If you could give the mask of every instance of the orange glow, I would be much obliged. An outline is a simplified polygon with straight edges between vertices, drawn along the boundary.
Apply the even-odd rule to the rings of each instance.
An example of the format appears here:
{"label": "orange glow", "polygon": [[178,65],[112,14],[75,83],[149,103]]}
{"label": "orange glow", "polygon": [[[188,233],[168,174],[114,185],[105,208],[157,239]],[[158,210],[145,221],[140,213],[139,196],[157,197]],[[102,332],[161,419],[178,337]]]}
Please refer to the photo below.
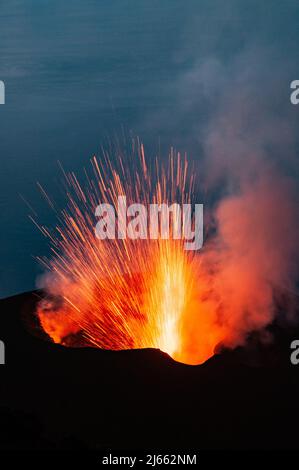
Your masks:
{"label": "orange glow", "polygon": [[80,334],[86,345],[107,349],[158,348],[167,353],[176,360],[190,364],[202,363],[214,354],[215,346],[226,337],[226,328],[218,322],[214,301],[209,300],[211,278],[201,261],[201,252],[184,251],[184,241],[171,239],[143,240],[118,239],[101,241],[95,237],[95,224],[94,209],[100,203],[106,202],[116,205],[118,195],[126,195],[129,201],[144,203],[187,203],[192,201],[194,174],[189,170],[187,159],[172,152],[165,167],[156,161],[154,170],[147,167],[142,146],[138,146],[139,159],[133,170],[119,158],[117,171],[111,164],[107,155],[102,166],[95,156],[92,160],[93,175],[89,176],[84,190],[74,174],[65,174],[68,206],[58,214],[59,223],[54,234],[44,227],[39,225],[41,232],[50,239],[53,255],[51,260],[40,259],[50,272],[45,281],[49,296],[39,304],[37,312],[42,326],[55,343],[72,345],[71,337]]}

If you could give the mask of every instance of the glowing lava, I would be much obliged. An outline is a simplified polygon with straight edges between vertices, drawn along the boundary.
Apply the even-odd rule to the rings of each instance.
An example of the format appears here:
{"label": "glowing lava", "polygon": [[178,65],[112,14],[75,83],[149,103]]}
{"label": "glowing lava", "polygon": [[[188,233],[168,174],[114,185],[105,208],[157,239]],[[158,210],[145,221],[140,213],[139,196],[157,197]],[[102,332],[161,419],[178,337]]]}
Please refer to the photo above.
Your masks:
{"label": "glowing lava", "polygon": [[194,174],[189,171],[187,159],[172,153],[165,167],[156,160],[154,171],[147,167],[142,146],[137,147],[139,158],[133,170],[120,156],[116,170],[107,156],[101,166],[96,157],[92,159],[92,175],[88,177],[84,190],[74,174],[65,174],[68,203],[66,208],[58,214],[59,223],[54,233],[39,225],[40,231],[50,239],[53,255],[51,260],[40,259],[50,272],[45,279],[47,298],[39,303],[37,312],[42,326],[54,342],[72,345],[72,339],[80,335],[86,345],[107,349],[158,348],[166,352],[176,360],[192,364],[201,363],[213,355],[215,347],[225,337],[226,329],[215,317],[215,301],[209,302],[209,293],[211,289],[210,277],[203,266],[198,252],[185,250],[183,240],[167,239],[131,239],[98,240],[95,236],[95,208],[101,201],[115,205],[119,195],[126,195],[129,201],[138,201],[144,204],[155,203],[190,203],[193,194]]}

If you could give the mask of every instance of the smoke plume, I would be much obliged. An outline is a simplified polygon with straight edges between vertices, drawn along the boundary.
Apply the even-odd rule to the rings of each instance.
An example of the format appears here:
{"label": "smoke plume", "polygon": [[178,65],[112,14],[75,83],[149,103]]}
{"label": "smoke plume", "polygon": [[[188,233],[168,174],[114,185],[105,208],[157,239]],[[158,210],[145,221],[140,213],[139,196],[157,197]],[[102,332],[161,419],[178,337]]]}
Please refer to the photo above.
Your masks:
{"label": "smoke plume", "polygon": [[[202,149],[202,155],[198,162],[199,173],[205,174],[198,182],[204,185],[206,196],[210,195],[209,232],[202,255],[205,277],[209,279],[205,302],[209,304],[207,312],[208,330],[220,329],[219,337],[224,345],[231,347],[244,343],[250,332],[262,330],[274,320],[277,311],[274,299],[278,289],[295,292],[298,279],[298,255],[299,223],[297,177],[295,125],[288,95],[288,67],[283,59],[284,67],[278,68],[277,57],[271,55],[273,50],[250,47],[225,64],[213,57],[199,62],[180,79],[179,86],[182,112],[194,115],[201,105],[206,108],[207,124],[193,127]],[[202,336],[197,326],[196,316],[201,314],[194,312],[192,341],[201,341]],[[191,342],[187,349],[193,348]]]}

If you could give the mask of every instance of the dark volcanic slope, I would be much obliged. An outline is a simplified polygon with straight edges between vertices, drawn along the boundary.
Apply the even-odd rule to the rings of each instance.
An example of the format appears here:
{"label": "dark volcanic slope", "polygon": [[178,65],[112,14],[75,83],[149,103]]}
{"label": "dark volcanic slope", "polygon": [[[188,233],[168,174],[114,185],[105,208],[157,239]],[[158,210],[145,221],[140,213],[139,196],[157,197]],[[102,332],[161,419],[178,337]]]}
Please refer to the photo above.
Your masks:
{"label": "dark volcanic slope", "polygon": [[194,367],[175,363],[167,355],[155,350],[110,352],[93,349],[71,349],[52,344],[28,333],[21,317],[34,309],[36,295],[28,293],[0,301],[0,338],[6,344],[6,365],[0,367],[0,405],[1,433],[0,448],[28,449],[33,448],[79,448],[158,449],[182,449],[299,448],[296,429],[299,418],[299,368],[290,364],[290,341],[296,338],[297,332],[278,329],[276,333],[278,339],[269,346],[261,346],[253,342],[250,347],[220,354],[212,358],[203,365]]}

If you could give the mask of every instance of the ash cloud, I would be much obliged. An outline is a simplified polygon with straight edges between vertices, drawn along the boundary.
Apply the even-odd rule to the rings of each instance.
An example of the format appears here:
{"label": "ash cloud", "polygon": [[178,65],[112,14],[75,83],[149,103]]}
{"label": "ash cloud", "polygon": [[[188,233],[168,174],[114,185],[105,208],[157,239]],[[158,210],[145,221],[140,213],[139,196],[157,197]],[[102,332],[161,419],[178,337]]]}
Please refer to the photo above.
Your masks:
{"label": "ash cloud", "polygon": [[[205,198],[211,201],[209,209],[210,232],[202,256],[207,274],[210,278],[212,305],[209,315],[212,329],[213,324],[222,325],[224,345],[233,347],[244,342],[251,331],[261,330],[273,321],[277,312],[274,298],[277,288],[292,292],[297,290],[299,271],[298,241],[299,237],[298,182],[298,143],[296,133],[298,119],[289,99],[289,83],[296,74],[293,61],[283,51],[256,41],[245,41],[242,50],[226,58],[219,58],[215,53],[195,60],[193,66],[182,75],[177,83],[178,116],[192,116],[192,136],[199,142],[198,163],[199,184],[204,188]],[[201,116],[196,124],[196,112]],[[283,314],[288,317],[290,311]]]}

